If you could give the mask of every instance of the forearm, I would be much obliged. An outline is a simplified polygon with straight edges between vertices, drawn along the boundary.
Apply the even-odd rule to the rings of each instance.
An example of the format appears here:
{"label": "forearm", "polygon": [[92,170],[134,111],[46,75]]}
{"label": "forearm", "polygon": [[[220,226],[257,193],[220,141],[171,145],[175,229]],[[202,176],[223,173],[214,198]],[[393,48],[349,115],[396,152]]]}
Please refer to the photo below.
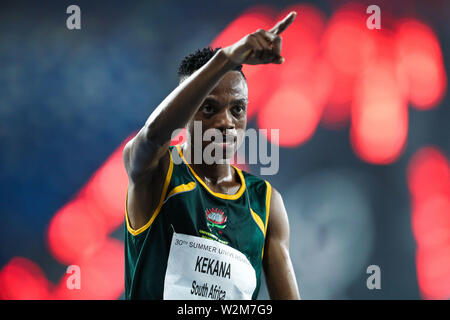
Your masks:
{"label": "forearm", "polygon": [[235,65],[228,59],[221,49],[211,60],[185,80],[166,97],[154,111],[147,120],[145,124],[144,131],[147,138],[159,145],[163,145],[170,141],[174,130],[184,127],[191,118],[198,110],[202,102],[211,91],[228,71],[232,70]]}
{"label": "forearm", "polygon": [[268,248],[270,251],[270,256],[265,261],[265,271],[266,281],[269,293],[271,299],[276,300],[296,300],[300,299],[297,283],[292,263],[290,257],[288,248],[277,244],[276,247]]}

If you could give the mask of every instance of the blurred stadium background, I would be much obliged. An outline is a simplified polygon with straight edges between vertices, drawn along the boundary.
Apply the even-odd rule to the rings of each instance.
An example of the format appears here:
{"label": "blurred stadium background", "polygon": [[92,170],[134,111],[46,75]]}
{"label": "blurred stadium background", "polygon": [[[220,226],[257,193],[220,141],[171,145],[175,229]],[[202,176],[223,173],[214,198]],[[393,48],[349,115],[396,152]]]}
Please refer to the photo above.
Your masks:
{"label": "blurred stadium background", "polygon": [[[121,151],[125,143],[144,123],[150,113],[177,84],[176,70],[181,59],[193,50],[209,45],[224,46],[259,28],[267,28],[290,10],[298,11],[297,21],[283,34],[284,65],[243,67],[249,82],[249,128],[280,128],[280,171],[267,179],[282,193],[289,214],[291,233],[291,252],[302,299],[450,299],[450,110],[447,92],[450,56],[450,1],[261,1],[78,1],[2,1],[0,13],[0,140],[1,156],[0,299],[123,299],[124,273],[123,237],[124,203],[127,179],[122,163]],[[80,5],[82,30],[66,29],[66,8],[72,4]],[[381,30],[368,30],[366,7],[375,3],[381,7]],[[80,265],[82,278],[80,290],[68,290],[66,269],[70,265]],[[381,290],[369,290],[366,286],[368,265],[378,265],[381,270]],[[263,286],[258,299],[268,299],[267,289]],[[250,172],[259,173],[258,166],[248,166]]]}

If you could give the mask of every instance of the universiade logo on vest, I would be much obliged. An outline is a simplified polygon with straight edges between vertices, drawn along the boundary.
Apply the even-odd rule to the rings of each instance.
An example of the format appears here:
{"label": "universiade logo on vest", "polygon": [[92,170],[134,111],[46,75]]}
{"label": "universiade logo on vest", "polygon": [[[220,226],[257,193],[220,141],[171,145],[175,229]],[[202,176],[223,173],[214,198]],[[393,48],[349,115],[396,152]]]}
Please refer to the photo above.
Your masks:
{"label": "universiade logo on vest", "polygon": [[[245,130],[235,129],[227,129],[223,131],[213,128],[203,130],[201,121],[194,121],[193,127],[193,131],[186,130],[187,139],[192,147],[192,154],[184,155],[187,162],[191,164],[222,164],[226,163],[241,164],[260,165],[260,175],[274,175],[278,173],[279,169],[279,129],[270,129],[270,139],[272,143],[267,140],[268,133],[268,129],[258,129],[250,128]],[[172,152],[172,159],[175,164],[181,164],[183,161],[175,147]],[[182,129],[177,129],[172,134],[172,141],[176,140]]]}

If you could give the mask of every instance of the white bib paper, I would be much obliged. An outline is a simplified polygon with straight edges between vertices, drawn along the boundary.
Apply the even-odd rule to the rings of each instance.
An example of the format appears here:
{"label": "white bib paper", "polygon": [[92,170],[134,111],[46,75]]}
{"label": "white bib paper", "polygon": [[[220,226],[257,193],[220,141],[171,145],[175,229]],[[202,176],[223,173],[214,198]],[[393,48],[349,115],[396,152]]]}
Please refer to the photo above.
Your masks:
{"label": "white bib paper", "polygon": [[254,268],[244,254],[231,247],[212,240],[183,234],[174,233],[172,239],[164,285],[164,299],[173,300],[250,300],[256,287],[256,277]]}

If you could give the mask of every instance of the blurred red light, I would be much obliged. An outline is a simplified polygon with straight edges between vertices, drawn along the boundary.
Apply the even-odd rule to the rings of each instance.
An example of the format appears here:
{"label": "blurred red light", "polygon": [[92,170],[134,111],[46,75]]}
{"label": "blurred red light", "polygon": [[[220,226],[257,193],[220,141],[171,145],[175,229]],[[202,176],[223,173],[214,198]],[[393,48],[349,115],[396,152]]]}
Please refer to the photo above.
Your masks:
{"label": "blurred red light", "polygon": [[54,298],[67,300],[78,299],[118,299],[123,291],[124,287],[124,264],[123,259],[124,247],[122,242],[118,240],[110,238],[88,255],[77,261],[73,264],[79,265],[81,274],[80,289],[67,289],[67,280],[70,275],[65,275],[61,280],[55,292]]}
{"label": "blurred red light", "polygon": [[[325,24],[325,18],[319,10],[309,6],[293,6],[282,12],[274,21],[278,21],[285,17],[292,9],[300,14],[293,23],[281,34],[283,40],[282,47],[282,54],[286,60],[284,64],[272,71],[282,73],[281,80],[285,82],[280,86],[291,83],[299,78],[308,78],[310,74],[309,71],[314,64],[319,52],[319,45]],[[311,25],[306,24],[311,22]]]}
{"label": "blurred red light", "polygon": [[354,92],[354,78],[351,76],[339,74],[330,66],[332,73],[330,77],[330,89],[329,98],[325,106],[321,120],[325,127],[332,129],[342,128],[344,125],[348,124],[351,112],[351,102]]}
{"label": "blurred red light", "polygon": [[418,282],[423,297],[429,299],[450,299],[450,185],[449,164],[447,158],[435,147],[425,147],[416,152],[409,162],[407,171],[408,185],[411,193],[412,221],[413,233],[417,243],[417,253],[416,258]]}
{"label": "blurred red light", "polygon": [[450,298],[450,245],[448,242],[446,245],[438,247],[434,250],[418,250],[416,254],[417,274],[419,287],[424,298],[429,299],[437,299],[444,300]]}
{"label": "blurred red light", "polygon": [[76,198],[56,213],[51,222],[48,231],[48,246],[58,260],[63,263],[70,264],[79,259],[102,244],[108,234],[116,229],[123,223],[123,214],[126,190],[128,184],[128,180],[123,163],[122,152],[127,139],[106,161],[81,191]]}
{"label": "blurred red light", "polygon": [[351,111],[351,105],[354,95],[355,85],[359,80],[359,76],[372,61],[376,52],[376,42],[377,32],[371,32],[366,28],[365,21],[364,8],[357,4],[349,4],[337,10],[330,19],[321,41],[322,53],[323,57],[328,63],[328,68],[331,72],[331,90],[322,117],[322,122],[326,128],[337,129],[341,128],[349,122]]}
{"label": "blurred red light", "polygon": [[323,39],[323,44],[325,56],[331,63],[338,73],[355,76],[373,53],[375,46],[372,35],[374,34],[368,30],[366,26],[366,17],[364,8],[358,5],[353,5],[338,10],[334,13],[327,26]]}
{"label": "blurred red light", "polygon": [[438,39],[430,28],[422,23],[413,19],[409,19],[399,24],[396,36],[396,50],[398,61],[398,70],[404,83],[403,86],[413,106],[420,110],[424,110],[432,108],[441,100],[445,92],[447,81],[439,43]]}
{"label": "blurred red light", "polygon": [[[431,28],[413,19],[404,20],[399,23],[391,16],[385,16],[385,24],[389,26],[380,30],[369,30],[366,26],[367,15],[363,5],[355,3],[349,3],[338,8],[328,22],[321,11],[309,5],[295,5],[285,9],[276,19],[271,19],[275,10],[265,7],[251,8],[229,25],[212,44],[230,44],[246,34],[260,28],[267,28],[293,10],[299,13],[298,19],[283,33],[283,52],[286,62],[280,66],[244,66],[244,71],[248,76],[250,102],[248,112],[249,120],[259,109],[258,124],[264,128],[280,129],[280,145],[292,147],[300,145],[311,137],[317,125],[316,118],[320,117],[325,127],[333,129],[340,128],[351,120],[350,139],[356,154],[365,161],[375,164],[390,164],[400,156],[406,143],[408,131],[408,99],[419,109],[432,108],[445,94],[446,80],[439,43]],[[282,112],[288,112],[292,117],[277,114],[276,108],[290,104]],[[290,90],[300,91],[296,96],[279,92],[286,92]],[[289,101],[286,95],[299,100]],[[386,69],[389,74],[379,77]],[[376,70],[381,65],[383,70]]]}
{"label": "blurred red light", "polygon": [[358,87],[352,112],[351,140],[354,148],[358,156],[370,163],[377,164],[387,164],[392,162],[400,155],[406,142],[408,127],[408,115],[406,102],[402,96],[397,84],[391,68],[391,64],[385,62],[374,65],[367,69]]}
{"label": "blurred red light", "polygon": [[416,201],[422,200],[434,195],[442,194],[446,194],[450,196],[450,174],[448,162],[446,158],[440,150],[435,147],[424,147],[417,152],[411,159],[408,166],[408,186],[412,195]]}
{"label": "blurred red light", "polygon": [[55,214],[50,223],[48,231],[48,242],[49,248],[57,260],[64,264],[72,264],[88,253],[95,250],[106,239],[107,231],[104,224],[94,218],[95,214],[89,207],[90,198],[80,196],[65,206]]}
{"label": "blurred red light", "polygon": [[310,100],[298,90],[293,88],[285,87],[275,93],[268,102],[266,106],[258,115],[258,127],[268,129],[268,137],[271,142],[270,129],[279,129],[279,146],[290,147],[299,145],[303,143],[311,137],[318,123],[320,115],[320,110],[317,110]]}
{"label": "blurred red light", "polygon": [[105,162],[97,171],[93,177],[82,190],[81,195],[86,198],[86,203],[93,207],[92,213],[99,221],[99,223],[104,225],[108,233],[113,231],[123,223],[123,213],[125,200],[125,196],[128,183],[128,178],[123,163],[123,157],[122,152],[124,145],[123,143]]}
{"label": "blurred red light", "polygon": [[274,68],[278,67],[278,65],[258,65],[256,66],[244,65],[242,69],[246,77],[248,86],[248,94],[247,119],[249,120],[263,107],[272,94],[279,86],[279,79],[280,73],[274,71]]}
{"label": "blurred red light", "polygon": [[443,196],[434,196],[423,201],[417,202],[413,207],[412,225],[415,238],[416,238],[418,247],[421,249],[427,249],[445,245],[450,245],[450,198]]}
{"label": "blurred red light", "polygon": [[51,284],[47,280],[41,269],[33,262],[25,258],[19,257],[14,257],[0,272],[0,299],[5,300],[15,300],[19,299],[30,300],[42,300],[51,298],[50,292],[51,288]]}

